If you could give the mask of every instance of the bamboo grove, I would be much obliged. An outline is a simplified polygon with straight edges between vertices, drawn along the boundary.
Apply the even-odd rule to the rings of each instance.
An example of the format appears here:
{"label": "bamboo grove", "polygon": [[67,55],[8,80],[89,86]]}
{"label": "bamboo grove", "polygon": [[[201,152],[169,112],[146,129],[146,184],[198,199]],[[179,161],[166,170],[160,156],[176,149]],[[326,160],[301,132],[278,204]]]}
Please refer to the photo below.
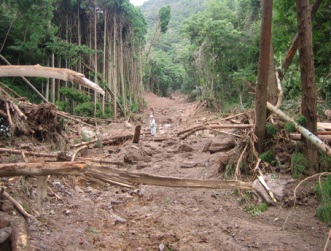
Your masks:
{"label": "bamboo grove", "polygon": [[[59,68],[65,68],[80,72],[105,89],[106,95],[102,96],[72,83],[51,79],[35,79],[34,83],[47,100],[58,105],[60,109],[79,115],[88,116],[98,116],[111,117],[126,116],[131,109],[136,109],[143,104],[142,97],[143,86],[142,81],[142,49],[145,43],[144,39],[146,32],[146,23],[141,11],[127,0],[18,0],[1,1],[0,15],[2,20],[0,33],[1,41],[0,56],[1,54],[0,65],[9,64],[17,65],[24,64],[37,64]],[[13,80],[8,79],[3,81],[12,86],[14,90],[19,88],[24,89],[23,85],[13,85]]]}

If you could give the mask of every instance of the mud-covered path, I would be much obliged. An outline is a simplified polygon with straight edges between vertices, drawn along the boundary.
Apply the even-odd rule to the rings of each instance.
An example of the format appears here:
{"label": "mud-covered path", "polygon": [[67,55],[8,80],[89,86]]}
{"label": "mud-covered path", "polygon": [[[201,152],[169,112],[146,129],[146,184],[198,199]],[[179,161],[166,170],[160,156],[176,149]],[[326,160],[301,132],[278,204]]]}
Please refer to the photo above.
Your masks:
{"label": "mud-covered path", "polygon": [[[161,250],[183,250],[211,251],[223,250],[323,250],[329,229],[327,225],[320,222],[315,218],[316,201],[312,196],[308,204],[296,206],[288,218],[291,208],[271,207],[261,214],[254,216],[246,212],[240,202],[245,191],[206,189],[174,188],[142,185],[134,189],[99,184],[80,179],[75,179],[64,177],[51,177],[48,184],[49,188],[47,200],[44,204],[44,213],[39,223],[33,223],[29,225],[33,250]],[[114,147],[108,146],[88,150],[88,155],[97,158],[112,157],[121,161],[130,150],[138,148],[145,153],[148,158],[119,168],[161,176],[198,179],[219,179],[219,153],[211,154],[202,150],[212,136],[207,132],[193,135],[184,140],[176,138],[158,142],[148,135],[149,126],[148,122],[149,108],[153,107],[158,127],[158,137],[173,135],[176,131],[203,120],[210,119],[212,115],[202,109],[196,112],[197,103],[188,103],[183,96],[177,94],[171,99],[158,97],[148,92],[146,99],[148,107],[143,115],[143,133],[139,146],[133,146],[130,142],[120,146],[118,151],[114,151]],[[118,125],[108,125],[100,130],[116,132],[132,130]],[[35,207],[35,196],[33,191],[31,207]],[[189,146],[192,150],[183,150],[182,145]],[[190,166],[186,166],[182,163],[194,163]],[[283,225],[288,216],[284,230]]]}

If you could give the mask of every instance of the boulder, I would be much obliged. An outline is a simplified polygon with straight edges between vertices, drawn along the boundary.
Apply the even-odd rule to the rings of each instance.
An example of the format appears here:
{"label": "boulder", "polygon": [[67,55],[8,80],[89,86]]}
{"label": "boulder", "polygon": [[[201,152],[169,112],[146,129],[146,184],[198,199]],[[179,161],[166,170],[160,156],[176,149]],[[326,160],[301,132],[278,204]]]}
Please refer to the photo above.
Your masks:
{"label": "boulder", "polygon": [[194,150],[192,147],[186,144],[183,144],[179,146],[179,152],[193,152]]}
{"label": "boulder", "polygon": [[214,139],[213,139],[210,145],[208,151],[212,154],[217,152],[226,151],[230,149],[235,147],[236,145],[235,137],[231,135],[226,135],[218,137]]}

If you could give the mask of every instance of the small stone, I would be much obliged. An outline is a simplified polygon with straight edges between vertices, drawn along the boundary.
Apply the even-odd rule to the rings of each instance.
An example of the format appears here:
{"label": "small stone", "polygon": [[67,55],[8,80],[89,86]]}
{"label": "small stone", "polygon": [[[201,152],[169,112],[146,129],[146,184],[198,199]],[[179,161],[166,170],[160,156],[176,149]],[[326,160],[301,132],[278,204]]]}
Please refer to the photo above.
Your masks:
{"label": "small stone", "polygon": [[72,214],[71,213],[71,211],[69,210],[65,210],[62,212],[66,215]]}
{"label": "small stone", "polygon": [[198,163],[189,161],[184,161],[183,164],[182,162],[180,167],[183,168],[192,168],[198,165],[196,164]]}

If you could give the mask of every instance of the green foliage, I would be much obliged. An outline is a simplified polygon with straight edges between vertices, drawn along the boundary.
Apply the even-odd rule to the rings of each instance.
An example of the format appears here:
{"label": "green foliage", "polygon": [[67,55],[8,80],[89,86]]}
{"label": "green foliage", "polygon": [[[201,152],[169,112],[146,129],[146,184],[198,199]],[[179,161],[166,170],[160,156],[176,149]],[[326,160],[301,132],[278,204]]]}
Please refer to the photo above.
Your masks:
{"label": "green foliage", "polygon": [[329,177],[324,181],[316,185],[316,192],[317,198],[319,202],[319,206],[318,206],[316,214],[317,218],[324,222],[330,223],[331,221],[331,176],[327,176]]}
{"label": "green foliage", "polygon": [[85,230],[89,233],[97,234],[98,233],[97,230],[93,229],[95,228],[89,227]]}
{"label": "green foliage", "polygon": [[138,102],[134,102],[131,107],[131,112],[133,112],[134,113],[138,111],[139,107],[139,106]]}
{"label": "green foliage", "polygon": [[266,133],[267,135],[272,137],[276,135],[278,131],[278,129],[276,125],[271,123],[267,123],[266,126]]}
{"label": "green foliage", "polygon": [[260,159],[265,162],[271,163],[274,159],[274,153],[272,149],[269,150],[260,154]]}
{"label": "green foliage", "polygon": [[234,176],[235,171],[235,167],[233,165],[227,164],[225,169],[224,176],[223,175],[224,179],[232,179]]}
{"label": "green foliage", "polygon": [[91,140],[86,134],[82,133],[81,137],[83,142],[87,142]]}
{"label": "green foliage", "polygon": [[159,16],[161,32],[164,33],[167,31],[169,22],[171,17],[171,9],[169,5],[168,6],[162,7],[159,11]]}
{"label": "green foliage", "polygon": [[103,146],[103,141],[101,139],[97,139],[96,143],[95,144],[96,148],[102,148]]}
{"label": "green foliage", "polygon": [[293,122],[286,122],[284,127],[287,132],[292,133],[296,131],[296,130],[295,126]]}
{"label": "green foliage", "polygon": [[320,151],[319,150],[318,156],[319,154],[319,170],[323,172],[327,172],[331,171],[331,157]]}
{"label": "green foliage", "polygon": [[250,214],[254,216],[260,215],[263,212],[268,210],[268,205],[265,203],[261,203],[257,205],[252,204],[248,204],[245,206],[245,210]]}
{"label": "green foliage", "polygon": [[331,105],[331,75],[326,76],[328,77],[322,77],[318,80],[317,84],[319,88],[319,92],[324,100],[325,100],[328,105]]}
{"label": "green foliage", "polygon": [[296,121],[299,125],[304,126],[305,126],[307,122],[307,118],[305,116],[301,115],[300,117],[296,119]]}
{"label": "green foliage", "polygon": [[290,168],[291,166],[292,176],[293,178],[297,178],[304,173],[305,169],[309,167],[310,163],[310,162],[303,154],[299,152],[296,152],[292,154],[291,159],[291,163]]}
{"label": "green foliage", "polygon": [[79,89],[73,88],[62,87],[60,90],[60,93],[64,95],[70,100],[72,100],[81,103],[85,102],[89,102],[91,99],[91,97],[89,96],[84,92],[77,90]]}
{"label": "green foliage", "polygon": [[[184,52],[185,58],[183,58],[187,76],[193,76],[190,85],[191,90],[198,89],[202,90],[200,94],[203,100],[214,100],[223,107],[224,103],[235,100],[238,102],[243,99],[244,103],[251,100],[244,88],[244,80],[254,74],[258,57],[254,36],[249,36],[242,25],[238,23],[238,14],[251,17],[251,13],[243,13],[242,5],[237,5],[230,1],[222,1],[210,0],[206,2],[206,8],[203,12],[193,15],[184,22],[182,32],[187,40],[189,39],[191,46],[190,50]],[[241,100],[237,98],[241,96]]]}
{"label": "green foliage", "polygon": [[69,106],[68,102],[62,101],[56,101],[56,105],[58,109],[58,110],[62,111],[66,111],[67,107]]}
{"label": "green foliage", "polygon": [[155,93],[159,95],[164,97],[168,96],[171,91],[178,89],[182,80],[182,75],[183,71],[182,68],[172,62],[172,60],[169,54],[161,50],[153,51],[153,55],[146,66],[145,73],[146,71],[144,82],[149,84],[149,88]]}
{"label": "green foliage", "polygon": [[94,103],[90,102],[86,102],[81,104],[80,104],[75,107],[74,109],[74,113],[79,116],[92,117],[93,117],[94,111]]}

